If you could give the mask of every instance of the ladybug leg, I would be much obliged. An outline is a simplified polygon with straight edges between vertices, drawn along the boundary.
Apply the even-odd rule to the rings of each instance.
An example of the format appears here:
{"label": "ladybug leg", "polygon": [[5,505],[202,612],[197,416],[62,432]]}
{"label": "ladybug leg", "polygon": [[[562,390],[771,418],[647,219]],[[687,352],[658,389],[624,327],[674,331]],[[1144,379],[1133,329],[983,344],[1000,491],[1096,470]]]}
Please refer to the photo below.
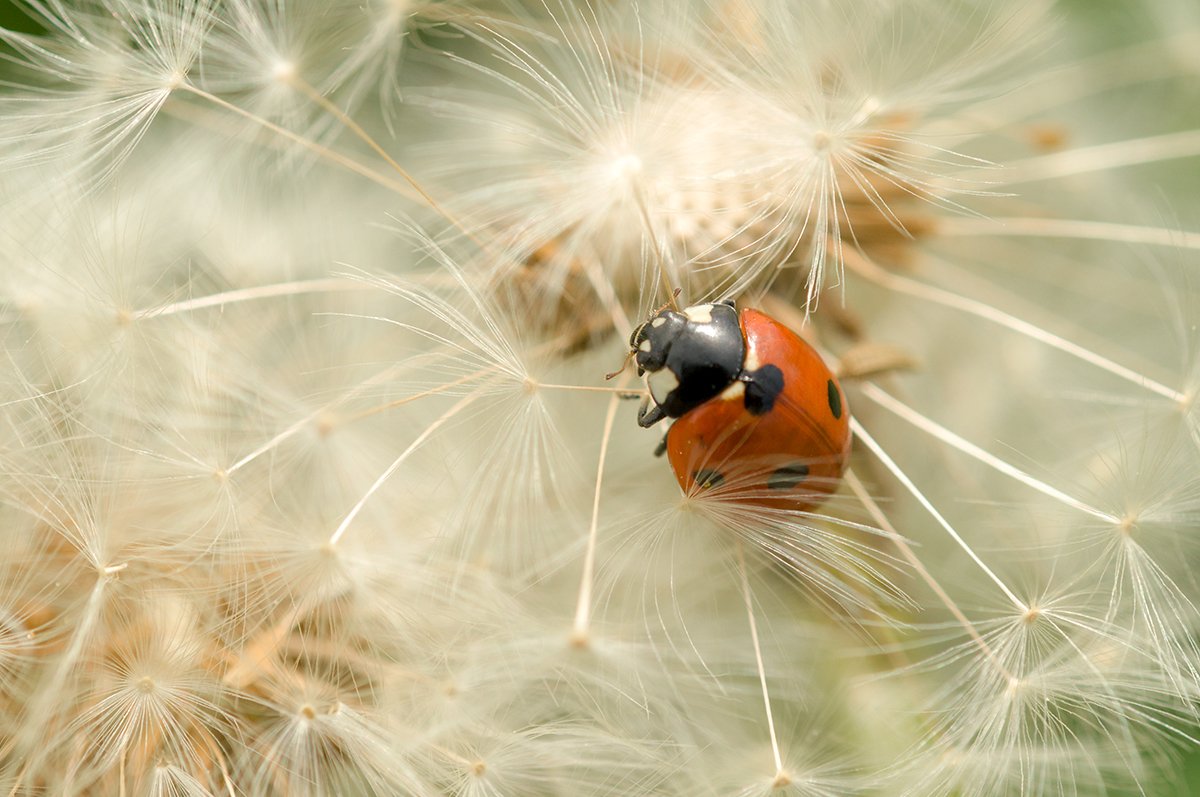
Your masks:
{"label": "ladybug leg", "polygon": [[645,428],[651,427],[665,418],[666,414],[658,404],[651,406],[649,397],[646,397],[639,410],[638,417],[638,423],[640,427]]}
{"label": "ladybug leg", "polygon": [[667,449],[667,434],[664,434],[654,452],[654,457],[660,457],[664,455]]}

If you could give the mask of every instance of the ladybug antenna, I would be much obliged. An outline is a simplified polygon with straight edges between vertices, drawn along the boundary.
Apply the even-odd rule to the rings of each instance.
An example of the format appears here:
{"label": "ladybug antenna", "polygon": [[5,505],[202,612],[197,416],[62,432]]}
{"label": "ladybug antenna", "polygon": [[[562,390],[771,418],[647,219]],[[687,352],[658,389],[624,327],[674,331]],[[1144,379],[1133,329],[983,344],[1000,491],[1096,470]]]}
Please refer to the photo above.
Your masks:
{"label": "ladybug antenna", "polygon": [[629,363],[634,356],[635,352],[631,350],[625,357],[620,368],[615,371],[605,375],[605,380],[607,381],[612,379],[619,375],[627,368]]}
{"label": "ladybug antenna", "polygon": [[679,307],[677,300],[678,297],[681,292],[681,288],[674,288],[668,301],[657,308],[650,314],[651,319],[656,316],[668,307],[678,311]]}
{"label": "ladybug antenna", "polygon": [[658,312],[669,306],[676,311],[680,311],[680,307],[677,299],[681,292],[681,287],[672,287],[664,264],[660,262],[660,272],[664,286],[669,292],[669,297],[667,303],[662,306]]}

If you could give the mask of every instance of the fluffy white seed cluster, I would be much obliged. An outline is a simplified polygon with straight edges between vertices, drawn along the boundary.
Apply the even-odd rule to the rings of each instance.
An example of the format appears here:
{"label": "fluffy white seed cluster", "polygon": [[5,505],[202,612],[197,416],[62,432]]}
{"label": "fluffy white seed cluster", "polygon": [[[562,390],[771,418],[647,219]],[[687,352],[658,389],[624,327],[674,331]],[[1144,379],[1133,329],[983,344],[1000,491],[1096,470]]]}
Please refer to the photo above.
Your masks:
{"label": "fluffy white seed cluster", "polygon": [[[1123,34],[1047,2],[708,0],[24,0],[0,15],[0,795],[293,795],[973,797],[1162,794],[1200,740],[1200,409],[1200,225],[1195,222],[1200,21],[1187,3],[1155,0]],[[807,510],[754,506],[731,484],[682,495],[652,433],[634,423],[641,386],[620,365],[631,330],[657,307],[730,297],[802,331],[839,371],[855,423],[852,461],[834,496]]]}

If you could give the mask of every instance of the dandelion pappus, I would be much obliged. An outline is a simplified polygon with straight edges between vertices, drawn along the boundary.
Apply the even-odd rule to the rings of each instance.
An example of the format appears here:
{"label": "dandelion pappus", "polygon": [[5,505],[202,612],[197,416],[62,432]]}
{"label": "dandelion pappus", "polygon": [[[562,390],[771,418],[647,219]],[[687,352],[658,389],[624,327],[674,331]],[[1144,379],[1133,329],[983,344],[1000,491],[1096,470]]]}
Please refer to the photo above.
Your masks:
{"label": "dandelion pappus", "polygon": [[732,299],[677,309],[663,308],[633,331],[629,346],[640,376],[645,376],[648,393],[637,416],[640,427],[650,427],[669,417],[674,419],[663,442],[678,483],[686,493],[722,485],[732,500],[775,508],[805,509],[818,503],[836,489],[849,453],[851,438],[847,401],[837,378],[816,351],[786,326],[754,308],[738,311]]}

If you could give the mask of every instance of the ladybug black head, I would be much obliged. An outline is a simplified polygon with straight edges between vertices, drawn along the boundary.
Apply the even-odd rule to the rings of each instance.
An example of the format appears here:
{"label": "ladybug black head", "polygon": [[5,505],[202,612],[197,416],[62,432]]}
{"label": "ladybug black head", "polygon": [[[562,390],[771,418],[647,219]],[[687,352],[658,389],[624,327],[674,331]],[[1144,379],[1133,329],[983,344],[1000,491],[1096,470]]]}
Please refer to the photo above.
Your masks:
{"label": "ladybug black head", "polygon": [[664,309],[634,330],[630,339],[630,347],[634,355],[638,376],[642,376],[647,371],[654,372],[663,368],[673,343],[686,329],[687,317],[681,312]]}
{"label": "ladybug black head", "polygon": [[679,417],[691,409],[718,395],[738,377],[742,370],[745,353],[745,344],[737,312],[732,302],[693,305],[681,311],[664,309],[633,331],[630,346],[640,375],[645,375],[648,389],[657,409],[644,414],[642,423],[647,427],[663,417]]}

